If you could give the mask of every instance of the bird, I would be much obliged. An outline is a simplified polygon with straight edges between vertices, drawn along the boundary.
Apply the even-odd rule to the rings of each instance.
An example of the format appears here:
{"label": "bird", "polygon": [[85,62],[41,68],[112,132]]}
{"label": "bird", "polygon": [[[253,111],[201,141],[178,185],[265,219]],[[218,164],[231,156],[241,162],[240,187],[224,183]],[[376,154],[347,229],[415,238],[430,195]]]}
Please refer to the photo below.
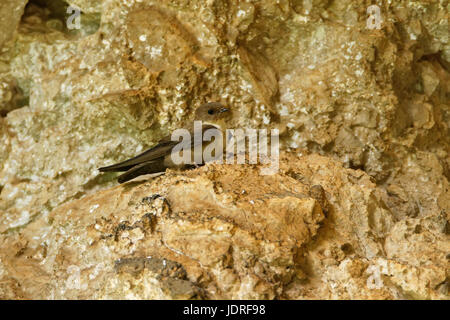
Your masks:
{"label": "bird", "polygon": [[[142,175],[165,172],[166,168],[179,168],[183,169],[201,165],[213,159],[203,159],[195,164],[193,160],[188,163],[174,163],[171,156],[173,148],[181,142],[171,140],[172,134],[170,134],[161,139],[156,145],[136,156],[127,160],[108,166],[99,168],[99,172],[126,172],[117,177],[118,183],[124,183]],[[204,142],[193,139],[194,135],[200,133],[202,138],[204,132],[209,129],[218,129],[224,138],[227,121],[231,115],[231,109],[218,102],[209,102],[202,105],[196,109],[194,119],[186,128],[192,138],[188,142],[187,146],[194,150],[194,146]],[[201,127],[196,127],[193,121],[201,121]],[[202,149],[212,142],[212,138],[211,141],[202,145]],[[222,156],[219,154],[214,154],[214,156]]]}

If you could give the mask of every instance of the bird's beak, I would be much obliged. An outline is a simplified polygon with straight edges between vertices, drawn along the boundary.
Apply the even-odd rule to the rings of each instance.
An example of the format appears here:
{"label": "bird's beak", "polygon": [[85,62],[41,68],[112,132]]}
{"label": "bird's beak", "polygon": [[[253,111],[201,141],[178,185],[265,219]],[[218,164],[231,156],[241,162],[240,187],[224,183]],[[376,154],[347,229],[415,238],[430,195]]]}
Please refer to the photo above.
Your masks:
{"label": "bird's beak", "polygon": [[227,108],[223,107],[224,108],[219,109],[219,113],[222,113],[227,112],[231,109]]}

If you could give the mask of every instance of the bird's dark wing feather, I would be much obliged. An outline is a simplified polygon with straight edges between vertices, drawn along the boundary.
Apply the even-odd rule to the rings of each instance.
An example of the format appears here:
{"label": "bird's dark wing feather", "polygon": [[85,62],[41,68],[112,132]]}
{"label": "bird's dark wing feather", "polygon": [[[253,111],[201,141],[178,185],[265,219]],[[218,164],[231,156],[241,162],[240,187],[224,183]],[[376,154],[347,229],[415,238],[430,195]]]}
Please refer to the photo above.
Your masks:
{"label": "bird's dark wing feather", "polygon": [[[138,165],[161,158],[166,157],[164,156],[169,155],[172,150],[180,141],[172,141],[170,135],[160,140],[157,145],[138,155],[132,158],[116,164],[109,166],[99,168],[99,171],[103,172],[112,171],[127,171]],[[189,130],[191,135],[191,147],[195,146],[194,145],[194,131],[192,125]],[[203,125],[202,131],[212,128],[216,128],[211,125]]]}
{"label": "bird's dark wing feather", "polygon": [[103,172],[112,171],[126,171],[130,169],[136,165],[162,157],[170,153],[173,147],[179,143],[175,141],[166,140],[165,138],[160,141],[157,145],[138,155],[132,158],[116,164],[110,166],[99,168],[99,171]]}
{"label": "bird's dark wing feather", "polygon": [[164,157],[157,159],[139,164],[135,166],[131,169],[124,173],[118,177],[118,181],[119,183],[123,183],[135,178],[141,175],[156,173],[163,172],[165,171],[166,167],[164,164]]}

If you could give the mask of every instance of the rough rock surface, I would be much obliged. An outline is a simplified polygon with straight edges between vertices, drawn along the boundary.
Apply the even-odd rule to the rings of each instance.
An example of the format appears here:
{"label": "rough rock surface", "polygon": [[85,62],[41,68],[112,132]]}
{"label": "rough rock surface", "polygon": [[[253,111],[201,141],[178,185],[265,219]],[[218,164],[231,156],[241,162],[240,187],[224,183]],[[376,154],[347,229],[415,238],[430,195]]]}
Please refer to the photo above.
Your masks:
{"label": "rough rock surface", "polygon": [[345,168],[338,162],[316,155],[300,157],[288,153],[283,158],[279,173],[271,176],[261,176],[258,167],[249,165],[236,166],[213,164],[187,172],[169,172],[152,180],[119,186],[70,202],[55,209],[45,218],[37,219],[20,232],[3,239],[1,257],[1,296],[24,298],[180,299],[191,298],[259,299],[338,298],[370,299],[387,298],[445,298],[447,263],[446,254],[450,249],[445,232],[445,218],[412,219],[396,223],[395,217],[383,202],[383,193],[365,172]]}
{"label": "rough rock surface", "polygon": [[[256,1],[36,0],[24,1],[7,1],[0,3],[0,193],[0,298],[337,298],[415,298],[448,299],[450,252],[450,194],[448,182],[450,174],[450,86],[449,1],[386,1],[260,0]],[[197,105],[216,99],[234,107],[233,127],[279,127],[283,149],[304,155],[283,154],[278,175],[262,178],[255,167],[214,165],[184,173],[173,172],[145,183],[116,186],[115,174],[101,174],[95,169],[136,154],[190,119]],[[367,7],[378,4],[382,20],[379,28],[369,29]],[[68,29],[68,5],[81,9],[80,29]]]}

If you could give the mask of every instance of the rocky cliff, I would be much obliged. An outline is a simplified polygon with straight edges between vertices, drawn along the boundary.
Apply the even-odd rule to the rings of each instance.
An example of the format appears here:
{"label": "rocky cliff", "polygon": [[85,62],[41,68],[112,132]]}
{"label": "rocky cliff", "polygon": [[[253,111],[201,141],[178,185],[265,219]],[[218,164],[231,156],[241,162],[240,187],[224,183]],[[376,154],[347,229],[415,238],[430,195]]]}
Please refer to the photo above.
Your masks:
{"label": "rocky cliff", "polygon": [[[450,156],[450,86],[449,1],[210,0],[206,1],[94,0],[4,0],[0,5],[0,258],[0,298],[15,299],[216,299],[449,299],[450,277]],[[233,128],[279,128],[281,145],[280,168],[276,175],[262,176],[259,165],[210,164],[187,172],[168,170],[165,175],[117,186],[116,173],[101,174],[96,168],[132,157],[191,119],[195,108],[207,101],[221,101],[233,108]]]}

